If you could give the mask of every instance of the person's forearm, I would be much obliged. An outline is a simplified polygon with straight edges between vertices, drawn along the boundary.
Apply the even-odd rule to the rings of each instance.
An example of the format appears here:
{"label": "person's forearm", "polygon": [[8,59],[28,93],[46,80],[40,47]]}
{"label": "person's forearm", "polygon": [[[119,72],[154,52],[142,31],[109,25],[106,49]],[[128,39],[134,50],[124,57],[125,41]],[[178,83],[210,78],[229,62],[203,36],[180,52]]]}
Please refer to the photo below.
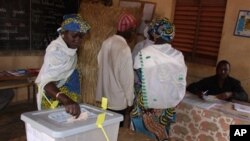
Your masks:
{"label": "person's forearm", "polygon": [[54,83],[55,82],[50,82],[44,86],[44,89],[46,93],[46,95],[48,95],[54,98],[56,98],[56,94],[60,91],[59,90]]}
{"label": "person's forearm", "polygon": [[46,92],[46,94],[56,99],[61,103],[64,105],[65,109],[66,112],[74,116],[76,117],[74,118],[78,118],[81,112],[79,104],[74,101],[69,97],[63,93],[60,92],[60,91],[53,82],[49,82],[51,83],[46,84],[44,88],[44,89]]}
{"label": "person's forearm", "polygon": [[244,92],[240,92],[238,93],[234,93],[233,98],[237,100],[244,101],[246,101],[247,103],[248,99],[248,95]]}
{"label": "person's forearm", "polygon": [[[56,86],[53,82],[49,82],[51,83],[46,84],[44,88],[46,92],[46,94],[58,100],[65,105],[66,104],[71,102],[72,101],[69,97],[62,93],[60,91]],[[56,95],[59,93],[60,92],[60,95]]]}
{"label": "person's forearm", "polygon": [[231,92],[225,92],[218,94],[215,96],[219,99],[229,101],[233,98],[233,93]]}

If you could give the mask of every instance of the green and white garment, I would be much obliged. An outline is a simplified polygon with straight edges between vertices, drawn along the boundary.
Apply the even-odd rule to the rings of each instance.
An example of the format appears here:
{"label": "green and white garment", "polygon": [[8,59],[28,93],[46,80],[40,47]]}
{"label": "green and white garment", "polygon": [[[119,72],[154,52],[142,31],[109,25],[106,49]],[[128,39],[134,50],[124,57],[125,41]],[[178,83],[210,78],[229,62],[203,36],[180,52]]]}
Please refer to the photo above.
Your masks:
{"label": "green and white garment", "polygon": [[160,45],[152,45],[143,49],[135,59],[134,65],[134,69],[142,69],[142,91],[146,100],[147,104],[145,107],[149,108],[162,109],[174,107],[182,100],[185,94],[186,88],[186,76],[187,70],[182,53],[177,50],[172,48],[170,44],[164,44]]}
{"label": "green and white garment", "polygon": [[134,108],[131,113],[131,119],[134,130],[142,133],[152,138],[155,138],[159,141],[169,140],[170,125],[175,121],[175,114],[174,110],[176,105],[181,101],[185,94],[186,80],[186,75],[187,69],[182,54],[178,51],[172,48],[170,44],[164,44],[162,45],[152,45],[142,49],[140,53],[135,58],[134,68],[139,79],[140,80],[135,82],[135,93]]}

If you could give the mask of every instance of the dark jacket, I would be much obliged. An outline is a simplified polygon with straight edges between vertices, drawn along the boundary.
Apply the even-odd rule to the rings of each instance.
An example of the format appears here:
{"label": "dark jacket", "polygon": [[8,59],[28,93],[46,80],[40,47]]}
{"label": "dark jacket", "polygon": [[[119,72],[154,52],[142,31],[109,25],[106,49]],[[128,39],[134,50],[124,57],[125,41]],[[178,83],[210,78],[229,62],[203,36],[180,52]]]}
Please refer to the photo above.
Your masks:
{"label": "dark jacket", "polygon": [[225,92],[232,92],[233,94],[233,99],[244,101],[248,101],[248,96],[247,94],[241,85],[239,80],[229,76],[226,78],[222,88],[220,88],[218,83],[218,79],[216,75],[215,75],[203,79],[197,82],[191,84],[187,87],[187,91],[196,94],[203,91],[207,91],[207,93],[205,94],[212,95],[216,95]]}

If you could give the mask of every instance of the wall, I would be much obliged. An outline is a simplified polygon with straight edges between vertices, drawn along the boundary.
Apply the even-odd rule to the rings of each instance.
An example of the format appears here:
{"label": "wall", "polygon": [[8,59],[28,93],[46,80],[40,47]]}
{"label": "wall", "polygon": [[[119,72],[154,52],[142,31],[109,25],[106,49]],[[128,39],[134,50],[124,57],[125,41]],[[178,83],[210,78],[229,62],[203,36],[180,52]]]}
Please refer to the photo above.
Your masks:
{"label": "wall", "polygon": [[[218,60],[226,59],[227,60],[231,63],[231,70],[230,74],[234,77],[241,81],[242,85],[247,92],[249,96],[249,101],[250,99],[250,65],[247,61],[250,57],[248,54],[250,51],[250,38],[235,36],[233,34],[239,10],[250,10],[250,5],[249,0],[228,0],[227,5],[225,16],[223,29],[220,48],[218,58]],[[195,81],[206,76],[208,76],[215,73],[215,67],[211,66],[201,65],[199,64],[187,63],[188,67],[188,83]]]}
{"label": "wall", "polygon": [[0,71],[16,69],[27,68],[40,68],[41,65],[43,61],[43,56],[0,56],[1,63],[0,67]]}
{"label": "wall", "polygon": [[[158,15],[167,17],[172,20],[173,18],[173,10],[175,9],[173,9],[175,2],[175,0],[140,0],[143,1],[152,2],[156,3],[156,5],[155,14]],[[118,6],[119,5],[119,1],[121,0],[113,0],[113,2],[114,6]],[[136,1],[141,1],[139,0],[133,0]]]}
{"label": "wall", "polygon": [[[250,99],[250,64],[246,61],[250,59],[249,53],[250,51],[250,38],[242,37],[233,35],[239,10],[250,10],[250,5],[249,0],[228,0],[227,5],[225,16],[223,29],[222,34],[221,43],[219,53],[218,60],[226,59],[227,60],[231,63],[231,70],[230,74],[234,77],[241,81],[242,85],[247,92],[249,96],[249,101]],[[188,63],[188,65],[189,83],[196,80],[209,75],[215,73],[215,67],[209,66],[204,66],[204,65]]]}
{"label": "wall", "polygon": [[[230,61],[232,67],[231,70],[231,75],[240,80],[243,86],[249,95],[250,100],[250,63],[247,62],[250,58],[250,55],[247,54],[250,52],[250,38],[235,36],[233,34],[239,10],[250,10],[250,5],[249,0],[228,0],[227,5],[225,16],[225,20],[223,28],[221,43],[219,53],[218,60],[226,59],[226,60]],[[210,66],[198,64],[190,63],[187,62],[188,70],[188,83],[195,81],[207,76],[211,75],[215,73],[215,66]],[[173,20],[175,0],[142,0],[144,1],[157,2],[156,14],[159,15],[165,16]],[[120,1],[116,0],[114,1]]]}
{"label": "wall", "polygon": [[222,36],[220,49],[219,54],[219,59],[226,59],[230,61],[232,67],[231,74],[240,80],[241,80],[242,84],[248,93],[250,98],[250,64],[248,61],[250,58],[249,51],[250,53],[250,38],[242,37],[233,35],[239,10],[250,10],[250,4],[249,0],[228,0],[226,13]]}
{"label": "wall", "polygon": [[[241,81],[243,86],[246,90],[250,96],[250,63],[247,62],[250,58],[248,54],[250,51],[250,38],[240,37],[233,35],[235,25],[239,10],[250,10],[250,5],[249,0],[228,0],[224,26],[222,35],[221,44],[218,60],[222,59],[226,59],[230,61],[232,66],[231,75],[235,77]],[[43,56],[8,56],[4,57],[0,56],[1,63],[0,70],[20,68],[27,67],[35,67],[35,68],[40,66],[42,62]],[[215,70],[214,66],[208,66],[199,64],[187,63],[188,69],[188,83],[192,82],[209,75],[214,74]],[[175,0],[148,0],[148,1],[157,3],[156,14],[165,16],[173,20],[172,14],[173,16],[174,6]],[[114,5],[117,6],[120,0],[114,0]]]}
{"label": "wall", "polygon": [[143,1],[154,2],[156,3],[156,7],[155,14],[160,16],[164,16],[170,19],[171,20],[173,20],[173,12],[174,8],[175,0],[140,0]]}

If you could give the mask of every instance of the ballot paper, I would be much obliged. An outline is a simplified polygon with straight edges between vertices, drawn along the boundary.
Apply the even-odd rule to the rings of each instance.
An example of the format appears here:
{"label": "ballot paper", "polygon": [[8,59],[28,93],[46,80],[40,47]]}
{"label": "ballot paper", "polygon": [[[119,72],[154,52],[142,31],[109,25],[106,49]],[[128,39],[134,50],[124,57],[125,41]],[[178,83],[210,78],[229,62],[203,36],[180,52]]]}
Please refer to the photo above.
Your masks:
{"label": "ballot paper", "polygon": [[185,96],[184,100],[183,98],[183,102],[188,104],[196,106],[202,108],[206,109],[210,109],[216,105],[218,104],[211,101],[207,101],[202,99],[201,100],[198,96],[194,95],[189,96],[191,95],[188,96]]}
{"label": "ballot paper", "polygon": [[[48,117],[54,121],[61,123],[63,122],[67,123],[69,122],[73,122],[73,119],[71,118],[75,118],[73,116],[67,113],[65,112],[67,111],[58,111],[60,112],[55,112],[48,115]],[[78,120],[90,118],[94,118],[97,117],[97,114],[93,112],[92,112],[88,109],[82,107],[81,110],[82,116],[78,118],[80,119]]]}
{"label": "ballot paper", "polygon": [[250,113],[250,106],[242,105],[243,104],[234,103],[234,109],[237,111],[248,113]]}

